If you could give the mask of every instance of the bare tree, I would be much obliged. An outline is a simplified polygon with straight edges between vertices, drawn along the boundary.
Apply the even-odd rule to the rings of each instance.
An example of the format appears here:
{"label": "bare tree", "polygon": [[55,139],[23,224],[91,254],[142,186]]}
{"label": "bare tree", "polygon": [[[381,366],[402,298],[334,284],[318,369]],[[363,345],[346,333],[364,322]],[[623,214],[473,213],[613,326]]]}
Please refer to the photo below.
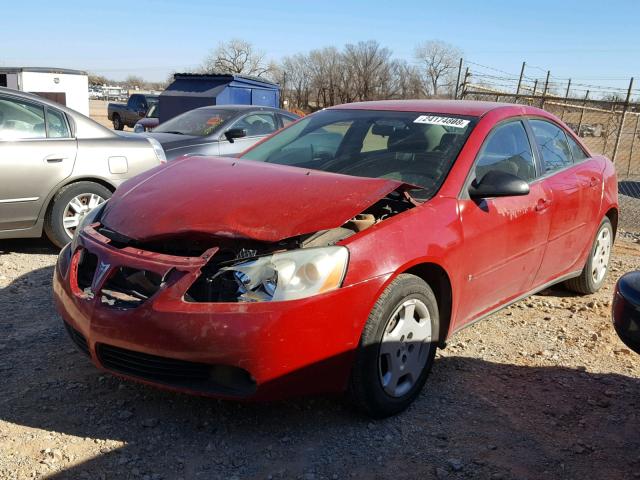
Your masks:
{"label": "bare tree", "polygon": [[372,40],[364,42],[362,41],[355,44],[347,44],[345,47],[344,57],[347,76],[347,80],[354,88],[355,99],[360,100],[370,100],[379,98],[386,95],[387,91],[383,93],[384,86],[379,83],[381,79],[387,76],[390,65],[391,50],[383,47],[376,41]]}
{"label": "bare tree", "polygon": [[270,70],[270,65],[266,62],[264,53],[255,49],[251,43],[240,39],[233,39],[227,42],[221,42],[217,48],[205,59],[202,69],[204,73],[220,73],[241,74],[250,75],[258,77],[264,77],[268,75]]}
{"label": "bare tree", "polygon": [[435,97],[443,94],[444,89],[448,90],[447,94],[451,93],[452,87],[455,87],[455,78],[456,70],[459,60],[462,56],[461,50],[454,46],[445,42],[436,40],[425,42],[417,46],[415,50],[415,58],[422,65],[425,88],[427,94]]}

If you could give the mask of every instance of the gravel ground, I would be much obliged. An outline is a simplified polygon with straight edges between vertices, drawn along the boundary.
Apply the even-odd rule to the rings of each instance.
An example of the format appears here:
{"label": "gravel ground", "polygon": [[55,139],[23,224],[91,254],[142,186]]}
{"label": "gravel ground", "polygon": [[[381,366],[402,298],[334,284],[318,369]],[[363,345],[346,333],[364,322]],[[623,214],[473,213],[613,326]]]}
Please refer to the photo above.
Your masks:
{"label": "gravel ground", "polygon": [[614,282],[625,271],[640,268],[640,234],[626,231],[618,237],[608,283],[597,295],[578,297],[558,287],[519,303],[455,335],[439,354],[426,389],[408,411],[393,418],[372,423],[335,398],[304,399],[270,404],[241,404],[179,395],[121,381],[94,368],[87,359],[75,350],[52,306],[50,287],[56,251],[42,240],[0,241],[0,413],[0,478],[107,479],[240,479],[291,478],[314,479],[375,478],[501,479],[640,478],[640,359],[618,340],[610,324],[610,299]]}

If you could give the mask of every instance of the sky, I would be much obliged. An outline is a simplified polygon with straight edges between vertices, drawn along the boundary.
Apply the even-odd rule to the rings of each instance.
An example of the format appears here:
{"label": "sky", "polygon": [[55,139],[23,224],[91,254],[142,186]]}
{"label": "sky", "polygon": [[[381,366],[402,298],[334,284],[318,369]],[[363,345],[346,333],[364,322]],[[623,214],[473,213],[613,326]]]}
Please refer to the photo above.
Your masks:
{"label": "sky", "polygon": [[638,24],[640,1],[634,0],[539,0],[527,2],[489,0],[411,1],[344,0],[294,1],[289,0],[220,2],[206,0],[105,2],[78,0],[31,0],[25,1],[1,0],[0,31],[0,66],[60,67],[85,70],[119,80],[132,73],[151,81],[165,80],[170,72],[196,68],[211,50],[223,41],[235,38],[247,39],[272,59],[327,46],[341,47],[348,43],[374,39],[393,51],[394,56],[414,62],[414,50],[417,43],[437,39],[453,44],[463,51],[465,60],[491,68],[471,67],[488,72],[498,70],[517,77],[523,60],[527,62],[526,74],[542,77],[550,69],[553,78],[564,79],[571,77],[575,83],[627,87],[631,76],[639,77],[636,84],[640,89],[640,43]]}

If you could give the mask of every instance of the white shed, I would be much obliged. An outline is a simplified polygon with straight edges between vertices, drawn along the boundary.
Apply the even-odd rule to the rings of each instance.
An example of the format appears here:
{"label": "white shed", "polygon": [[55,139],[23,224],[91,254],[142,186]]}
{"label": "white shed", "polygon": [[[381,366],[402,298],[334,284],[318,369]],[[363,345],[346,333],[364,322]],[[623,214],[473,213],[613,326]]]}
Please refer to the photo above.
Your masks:
{"label": "white shed", "polygon": [[77,70],[50,68],[28,67],[0,67],[0,86],[11,88],[26,92],[34,93],[59,103],[88,116],[89,112],[88,77],[87,72]]}

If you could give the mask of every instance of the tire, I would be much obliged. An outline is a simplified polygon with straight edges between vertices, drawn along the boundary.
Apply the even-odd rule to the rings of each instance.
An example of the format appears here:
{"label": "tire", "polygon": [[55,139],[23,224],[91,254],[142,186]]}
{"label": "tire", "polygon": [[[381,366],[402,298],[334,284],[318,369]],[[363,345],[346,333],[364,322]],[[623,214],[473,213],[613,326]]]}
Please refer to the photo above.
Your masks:
{"label": "tire", "polygon": [[598,291],[604,283],[607,275],[611,249],[613,245],[614,238],[612,225],[609,219],[605,217],[600,224],[584,268],[579,276],[565,281],[565,286],[570,290],[582,294],[592,294]]}
{"label": "tire", "polygon": [[[406,409],[419,394],[426,381],[433,363],[438,342],[439,315],[437,302],[431,287],[420,278],[409,274],[401,274],[385,289],[376,302],[364,327],[351,374],[348,393],[353,403],[371,417],[382,418],[396,414]],[[407,368],[396,375],[391,363]],[[415,336],[405,330],[411,326],[416,329]],[[413,322],[407,322],[402,318],[405,314],[412,317]],[[413,316],[409,308],[414,303]],[[409,373],[413,368],[413,374]]]}
{"label": "tire", "polygon": [[118,114],[114,114],[112,118],[113,126],[114,130],[120,130],[120,131],[124,129],[124,125],[119,115]]}
{"label": "tire", "polygon": [[[56,193],[46,214],[44,224],[44,230],[46,235],[52,243],[61,248],[71,241],[72,237],[68,232],[62,220],[71,214],[75,217],[77,213],[79,217],[78,222],[89,209],[89,204],[93,205],[97,195],[101,201],[97,204],[101,203],[111,197],[112,192],[104,186],[94,182],[84,181],[73,183],[66,186]],[[84,213],[78,213],[72,208],[69,202],[80,197],[80,202],[88,208]],[[86,198],[88,203],[83,203]]]}

